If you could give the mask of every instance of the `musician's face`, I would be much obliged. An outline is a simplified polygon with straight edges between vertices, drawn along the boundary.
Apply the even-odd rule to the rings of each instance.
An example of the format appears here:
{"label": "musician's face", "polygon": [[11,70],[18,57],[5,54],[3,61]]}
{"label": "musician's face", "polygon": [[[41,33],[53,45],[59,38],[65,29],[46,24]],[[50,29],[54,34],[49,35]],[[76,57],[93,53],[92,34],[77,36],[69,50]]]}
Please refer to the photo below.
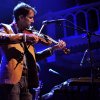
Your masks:
{"label": "musician's face", "polygon": [[22,22],[23,26],[27,28],[33,23],[34,23],[34,15],[35,15],[33,10],[30,10],[27,16],[25,17],[23,17],[23,21]]}

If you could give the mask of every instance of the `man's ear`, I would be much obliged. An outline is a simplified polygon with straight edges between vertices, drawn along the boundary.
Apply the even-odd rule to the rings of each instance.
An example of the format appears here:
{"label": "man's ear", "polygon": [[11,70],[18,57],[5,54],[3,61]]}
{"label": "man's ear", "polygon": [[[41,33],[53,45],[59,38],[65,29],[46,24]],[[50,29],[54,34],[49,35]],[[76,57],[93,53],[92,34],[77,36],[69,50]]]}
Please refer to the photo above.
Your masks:
{"label": "man's ear", "polygon": [[21,20],[25,17],[22,15],[21,15],[19,16],[19,20]]}

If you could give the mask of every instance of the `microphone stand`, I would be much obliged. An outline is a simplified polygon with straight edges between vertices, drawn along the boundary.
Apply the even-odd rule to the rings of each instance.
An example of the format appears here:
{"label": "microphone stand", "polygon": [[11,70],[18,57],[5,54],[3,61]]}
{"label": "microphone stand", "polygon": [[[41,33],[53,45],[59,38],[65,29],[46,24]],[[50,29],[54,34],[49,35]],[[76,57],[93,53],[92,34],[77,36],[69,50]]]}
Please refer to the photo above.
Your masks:
{"label": "microphone stand", "polygon": [[[92,34],[94,36],[100,36],[99,34],[94,34],[96,33],[89,32],[82,28],[78,26],[77,26],[79,29],[80,30],[87,34],[88,46],[88,50],[90,59],[90,63],[91,73],[91,82],[93,86],[94,77],[93,73],[94,75],[93,70],[93,60],[92,51],[91,44],[92,46],[91,42],[91,38]],[[83,56],[84,56],[84,55],[83,54]]]}
{"label": "microphone stand", "polygon": [[[93,75],[93,57],[92,58],[91,37],[93,34],[94,36],[100,36],[99,34],[96,34],[91,32],[86,31],[85,29],[79,26],[76,26],[76,28],[72,27],[72,26],[65,26],[74,30],[79,30],[87,34],[87,39],[88,39],[88,52],[89,52],[89,56],[90,56],[90,68],[91,68],[91,82],[93,84],[93,82],[94,80],[93,79],[94,78],[94,75]],[[43,23],[41,29],[40,30],[39,33],[41,33],[42,30],[46,24],[47,25],[47,23]],[[68,22],[75,26],[73,22],[70,21],[65,19],[63,21],[65,21]],[[53,21],[53,22],[56,22],[56,21]],[[61,22],[62,20],[60,20]],[[83,55],[84,58],[84,55]],[[58,21],[58,20],[57,20]],[[50,22],[50,21],[49,21]]]}
{"label": "microphone stand", "polygon": [[[86,36],[88,40],[88,49],[87,49],[89,53],[90,61],[91,77],[90,79],[89,79],[91,83],[91,91],[92,89],[91,94],[92,98],[94,94],[94,88],[95,90],[94,85],[94,77],[93,64],[93,58],[92,53],[91,42],[91,38],[92,34],[94,36],[100,36],[99,34],[97,34],[90,32],[86,31],[86,30],[79,26],[75,26],[77,27],[75,28],[71,26],[65,26],[74,30],[79,30],[87,34],[87,36]],[[81,61],[84,60],[84,57],[86,53],[86,49],[85,51]],[[75,24],[68,20],[65,21],[68,22],[72,24],[73,25]],[[82,63],[83,65],[83,62]],[[80,64],[81,64],[81,63],[80,62]]]}
{"label": "microphone stand", "polygon": [[88,45],[88,49],[90,58],[90,62],[91,74],[91,83],[93,89],[94,76],[93,73],[94,75],[93,70],[93,61],[92,52],[91,43],[91,39],[92,33],[84,31],[85,32],[87,33]]}
{"label": "microphone stand", "polygon": [[96,36],[98,36],[93,33],[91,33],[84,30],[84,32],[86,32],[88,41],[88,48],[90,60],[90,64],[91,76],[89,80],[90,80],[91,84],[90,89],[91,89],[91,93],[90,97],[94,98],[95,96],[94,97],[95,92],[94,79],[95,81],[94,77],[95,79],[94,74],[93,60],[92,51],[91,44],[92,46],[91,41],[91,37],[92,35]]}
{"label": "microphone stand", "polygon": [[[100,36],[99,34],[97,34],[90,32],[87,31],[83,28],[79,26],[76,26],[76,28],[75,28],[71,26],[65,26],[74,30],[81,30],[83,32],[87,34],[88,44],[88,50],[90,58],[90,62],[91,76],[91,82],[92,92],[92,96],[94,92],[93,89],[94,91],[94,82],[93,84],[94,80],[94,76],[93,73],[94,75],[93,70],[93,59],[92,54],[91,41],[91,37],[92,35],[96,36]],[[43,24],[42,25],[42,26],[39,32],[40,34],[43,29],[45,25],[48,25],[45,23]],[[68,20],[63,20],[70,23],[75,26],[74,23],[72,23],[72,22]],[[84,55],[83,56],[84,58]]]}
{"label": "microphone stand", "polygon": [[[92,85],[94,80],[92,79],[94,78],[93,71],[93,59],[92,54],[91,41],[91,37],[92,35],[96,36],[100,36],[99,34],[97,34],[90,32],[87,31],[83,28],[79,26],[76,26],[76,28],[75,28],[71,26],[65,26],[74,30],[79,30],[87,34],[88,44],[88,50],[90,58],[90,62],[91,74],[91,81]],[[45,25],[47,25],[47,23],[43,23],[41,28],[39,32],[40,34]],[[75,26],[73,22],[72,22],[68,20],[64,19],[65,20],[62,20],[70,23]],[[49,20],[49,22],[50,22],[50,21]],[[83,56],[84,58],[84,55]],[[84,60],[84,59],[83,58],[83,60]]]}

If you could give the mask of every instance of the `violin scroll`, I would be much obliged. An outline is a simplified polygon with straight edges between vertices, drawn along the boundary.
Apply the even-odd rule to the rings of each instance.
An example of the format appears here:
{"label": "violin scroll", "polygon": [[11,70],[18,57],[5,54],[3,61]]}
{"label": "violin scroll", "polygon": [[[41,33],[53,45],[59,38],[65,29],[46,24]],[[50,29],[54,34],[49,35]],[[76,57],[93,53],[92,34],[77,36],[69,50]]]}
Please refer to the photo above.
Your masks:
{"label": "violin scroll", "polygon": [[70,53],[70,49],[66,48],[64,48],[63,51],[65,54],[69,54]]}

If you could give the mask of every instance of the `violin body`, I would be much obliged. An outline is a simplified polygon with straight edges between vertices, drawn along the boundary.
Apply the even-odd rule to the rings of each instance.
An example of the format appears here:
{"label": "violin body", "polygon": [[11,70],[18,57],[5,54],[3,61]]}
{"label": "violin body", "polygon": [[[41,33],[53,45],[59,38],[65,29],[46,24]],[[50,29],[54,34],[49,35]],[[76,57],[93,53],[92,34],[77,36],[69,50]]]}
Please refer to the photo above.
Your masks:
{"label": "violin body", "polygon": [[39,42],[45,45],[51,45],[52,43],[52,41],[48,39],[49,36],[43,34],[39,34],[38,31],[34,30],[36,31],[34,31],[27,29],[23,31],[23,33],[28,34],[33,34],[39,37]]}

